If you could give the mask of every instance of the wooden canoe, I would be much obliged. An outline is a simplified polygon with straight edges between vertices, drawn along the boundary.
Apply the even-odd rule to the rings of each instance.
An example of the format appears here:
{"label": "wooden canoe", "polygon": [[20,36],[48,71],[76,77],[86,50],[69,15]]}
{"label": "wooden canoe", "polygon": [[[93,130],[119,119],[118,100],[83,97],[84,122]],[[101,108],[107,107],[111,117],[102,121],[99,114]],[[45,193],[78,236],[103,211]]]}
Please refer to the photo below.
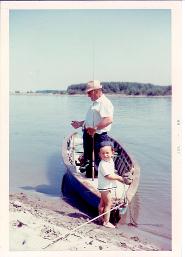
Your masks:
{"label": "wooden canoe", "polygon": [[[70,187],[71,190],[76,193],[87,203],[94,208],[97,209],[99,204],[100,198],[100,194],[97,189],[98,183],[98,179],[87,178],[84,173],[81,173],[78,166],[76,164],[80,155],[81,155],[83,151],[82,138],[79,134],[75,132],[64,140],[62,147],[62,155],[63,161],[66,167],[65,179],[63,179],[62,188],[63,191],[65,186]],[[129,155],[126,151],[117,141],[112,138],[109,139],[114,143],[115,154],[114,159],[115,167],[117,174],[126,178],[131,177],[131,184],[117,182],[117,189],[112,191],[112,195],[113,203],[115,204],[122,201],[127,205],[127,203],[131,202],[137,191],[139,183],[140,172],[140,168],[136,161]],[[124,200],[127,199],[127,202]]]}

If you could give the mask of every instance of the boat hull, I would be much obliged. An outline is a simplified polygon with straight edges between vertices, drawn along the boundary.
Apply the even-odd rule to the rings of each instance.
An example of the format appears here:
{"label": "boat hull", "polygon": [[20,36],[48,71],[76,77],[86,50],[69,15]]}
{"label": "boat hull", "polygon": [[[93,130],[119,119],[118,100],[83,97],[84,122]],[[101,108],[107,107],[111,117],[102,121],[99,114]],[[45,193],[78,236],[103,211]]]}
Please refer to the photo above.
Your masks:
{"label": "boat hull", "polygon": [[64,176],[62,186],[62,191],[65,196],[65,193],[70,192],[77,194],[85,202],[95,210],[97,210],[100,201],[100,197],[99,197],[91,191],[78,180],[70,171],[71,170],[67,170],[66,174]]}
{"label": "boat hull", "polygon": [[[76,152],[78,152],[79,138],[77,137],[78,133],[74,133],[65,140],[62,147],[62,155],[64,163],[66,167],[66,173],[62,185],[62,190],[64,194],[65,189],[72,191],[79,195],[88,205],[97,210],[100,200],[100,193],[97,189],[97,178],[93,179],[93,182],[92,179],[85,177],[85,175],[81,173],[76,165],[77,156],[75,157]],[[127,172],[132,172],[133,179],[131,184],[129,186],[119,182],[117,187],[126,188],[124,195],[123,199],[123,190],[116,190],[120,192],[121,191],[120,195],[113,198],[113,205],[115,205],[117,200],[121,201],[126,203],[125,200],[126,198],[127,203],[130,202],[136,193],[138,187],[140,174],[140,169],[138,165],[118,142],[111,138],[114,143],[115,148],[117,152],[117,155],[114,160],[116,169],[119,175],[124,177]]]}

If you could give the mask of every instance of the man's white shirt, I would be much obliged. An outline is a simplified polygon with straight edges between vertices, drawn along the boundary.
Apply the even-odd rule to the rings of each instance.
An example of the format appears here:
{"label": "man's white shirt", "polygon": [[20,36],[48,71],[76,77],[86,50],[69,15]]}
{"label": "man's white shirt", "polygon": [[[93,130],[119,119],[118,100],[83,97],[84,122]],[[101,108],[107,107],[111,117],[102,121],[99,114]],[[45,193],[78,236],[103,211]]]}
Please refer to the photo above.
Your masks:
{"label": "man's white shirt", "polygon": [[[109,117],[113,117],[114,108],[110,100],[103,94],[102,95],[102,96],[95,101],[93,103],[90,107],[86,115],[85,122],[85,124],[84,124],[86,128],[89,127],[94,127],[100,122],[102,118]],[[101,133],[110,131],[111,127],[111,124],[109,125],[103,129],[95,131],[97,132],[95,133],[101,134]]]}

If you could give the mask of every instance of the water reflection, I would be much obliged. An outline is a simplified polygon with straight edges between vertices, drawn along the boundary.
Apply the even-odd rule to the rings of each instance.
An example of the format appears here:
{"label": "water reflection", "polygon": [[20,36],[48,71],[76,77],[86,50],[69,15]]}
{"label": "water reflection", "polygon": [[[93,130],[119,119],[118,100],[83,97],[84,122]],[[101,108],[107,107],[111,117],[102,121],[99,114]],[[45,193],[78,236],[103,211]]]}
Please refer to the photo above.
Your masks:
{"label": "water reflection", "polygon": [[51,196],[61,196],[61,183],[64,172],[62,172],[62,169],[64,169],[63,165],[61,162],[61,157],[59,153],[58,153],[50,156],[47,161],[47,165],[46,174],[48,182],[48,184],[43,184],[35,186],[26,185],[21,187],[20,188],[24,190],[33,191],[34,191],[45,194]]}

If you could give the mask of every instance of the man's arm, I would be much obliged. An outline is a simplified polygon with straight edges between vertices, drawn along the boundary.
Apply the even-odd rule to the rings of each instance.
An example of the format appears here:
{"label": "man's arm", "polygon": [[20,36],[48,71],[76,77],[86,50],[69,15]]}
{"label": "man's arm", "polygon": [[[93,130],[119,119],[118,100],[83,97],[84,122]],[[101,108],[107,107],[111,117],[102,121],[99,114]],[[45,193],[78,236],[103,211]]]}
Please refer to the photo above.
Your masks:
{"label": "man's arm", "polygon": [[103,129],[112,123],[113,119],[112,117],[105,117],[101,119],[101,120],[94,128],[90,127],[87,128],[87,133],[92,136],[96,133],[96,129],[97,130]]}
{"label": "man's arm", "polygon": [[96,130],[98,130],[103,129],[109,125],[113,122],[113,118],[111,117],[105,117],[103,118],[102,118],[100,122],[95,126]]}

